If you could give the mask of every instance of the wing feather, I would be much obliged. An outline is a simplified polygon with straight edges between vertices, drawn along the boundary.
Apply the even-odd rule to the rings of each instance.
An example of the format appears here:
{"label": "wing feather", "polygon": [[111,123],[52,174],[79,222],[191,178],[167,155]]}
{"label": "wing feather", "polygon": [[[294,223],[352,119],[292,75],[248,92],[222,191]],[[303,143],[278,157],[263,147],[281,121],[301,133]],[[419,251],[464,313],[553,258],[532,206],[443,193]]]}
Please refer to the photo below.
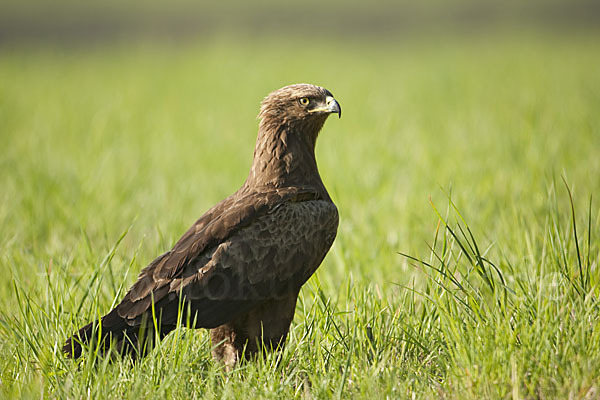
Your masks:
{"label": "wing feather", "polygon": [[[276,209],[256,219],[252,224],[241,229],[209,252],[210,256],[207,262],[201,262],[197,265],[189,264],[184,274],[171,282],[170,292],[184,296],[191,314],[197,319],[196,327],[212,328],[230,320],[239,314],[266,300],[285,296],[301,287],[319,266],[334,240],[338,223],[337,209],[331,202],[317,200],[295,203],[291,202],[283,203]],[[163,324],[176,324],[178,302],[166,300],[155,305],[163,311]],[[268,238],[257,239],[265,232],[269,232]]]}
{"label": "wing feather", "polygon": [[[171,250],[158,257],[147,267],[142,270],[138,279],[117,308],[117,313],[131,325],[138,325],[143,314],[150,309],[152,302],[162,310],[165,323],[177,312],[171,309],[179,304],[179,295],[183,294],[193,310],[203,309],[197,320],[204,318],[209,322],[216,317],[207,315],[219,308],[225,314],[227,309],[240,310],[267,295],[281,282],[287,282],[295,270],[300,271],[299,263],[317,249],[309,249],[305,243],[303,250],[292,248],[316,233],[306,231],[319,219],[312,216],[314,205],[299,213],[304,217],[298,217],[299,208],[292,205],[304,203],[318,203],[335,221],[332,238],[313,238],[313,242],[322,240],[321,246],[326,246],[318,252],[316,268],[333,242],[337,228],[337,211],[331,202],[320,199],[316,192],[303,188],[288,188],[258,193],[236,194],[224,200],[209,210],[187,231]],[[293,281],[300,281],[308,279],[304,270]],[[279,275],[271,270],[280,268]],[[294,256],[288,255],[291,249]],[[308,264],[316,263],[312,260]]]}

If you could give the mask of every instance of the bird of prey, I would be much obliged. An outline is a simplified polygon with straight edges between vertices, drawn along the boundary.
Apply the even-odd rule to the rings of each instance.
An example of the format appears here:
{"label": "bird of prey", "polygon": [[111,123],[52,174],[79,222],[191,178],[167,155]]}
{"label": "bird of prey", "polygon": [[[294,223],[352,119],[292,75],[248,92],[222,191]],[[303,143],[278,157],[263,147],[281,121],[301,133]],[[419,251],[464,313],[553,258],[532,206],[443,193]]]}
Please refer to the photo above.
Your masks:
{"label": "bird of prey", "polygon": [[248,177],[239,190],[214,206],[201,216],[168,252],[161,255],[144,268],[121,302],[105,316],[85,326],[66,341],[63,350],[69,357],[76,358],[82,356],[82,345],[96,342],[102,354],[107,354],[112,345],[123,354],[144,355],[150,339],[163,337],[179,325],[210,329],[214,358],[230,366],[259,352],[282,348],[288,333],[300,288],[318,268],[335,239],[338,225],[338,212],[320,177],[315,157],[315,143],[322,126],[330,114],[336,113],[341,117],[340,105],[329,91],[321,87],[308,84],[294,84],[272,92],[262,102],[259,117],[260,121],[253,161]]}

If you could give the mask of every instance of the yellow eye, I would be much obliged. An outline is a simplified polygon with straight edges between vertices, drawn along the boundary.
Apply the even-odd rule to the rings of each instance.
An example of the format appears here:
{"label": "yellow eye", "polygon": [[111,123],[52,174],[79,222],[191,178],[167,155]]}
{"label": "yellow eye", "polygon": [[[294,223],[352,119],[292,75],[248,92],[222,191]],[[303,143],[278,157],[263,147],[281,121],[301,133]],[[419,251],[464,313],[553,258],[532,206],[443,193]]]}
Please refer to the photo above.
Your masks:
{"label": "yellow eye", "polygon": [[304,106],[307,106],[310,102],[309,98],[305,97],[299,99],[300,104]]}

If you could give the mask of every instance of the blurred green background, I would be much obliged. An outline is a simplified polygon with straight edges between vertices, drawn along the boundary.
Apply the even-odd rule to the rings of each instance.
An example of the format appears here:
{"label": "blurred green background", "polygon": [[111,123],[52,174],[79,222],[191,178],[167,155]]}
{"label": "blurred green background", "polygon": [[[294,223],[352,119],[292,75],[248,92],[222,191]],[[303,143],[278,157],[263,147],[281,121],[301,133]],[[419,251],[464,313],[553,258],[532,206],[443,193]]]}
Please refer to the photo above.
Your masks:
{"label": "blurred green background", "polygon": [[[240,187],[249,169],[258,124],[256,118],[261,99],[272,90],[291,83],[310,82],[331,89],[343,107],[343,119],[328,120],[317,144],[317,158],[322,176],[340,211],[341,223],[335,245],[317,274],[326,295],[343,298],[339,285],[350,278],[360,286],[391,297],[402,290],[394,284],[424,279],[397,251],[426,255],[438,222],[430,201],[445,210],[449,193],[476,234],[500,258],[524,269],[540,248],[549,213],[557,207],[568,222],[568,201],[561,177],[574,189],[577,210],[587,210],[590,196],[600,191],[600,5],[597,1],[379,2],[222,2],[217,5],[192,2],[1,2],[0,7],[0,256],[0,307],[6,327],[20,301],[13,292],[14,283],[43,305],[49,279],[89,279],[122,233],[132,226],[111,263],[111,276],[99,286],[96,300],[101,311],[108,309],[120,285],[129,286],[141,268],[172,244],[208,208]],[[82,323],[89,315],[72,315],[86,290],[75,284],[62,294],[60,331],[45,331],[48,348],[61,342],[77,317]],[[19,376],[13,368],[15,347],[2,335],[3,375],[4,393],[23,393],[26,381],[44,380],[35,372]],[[593,219],[598,227],[598,206],[593,201]],[[42,392],[58,389],[40,382]]]}
{"label": "blurred green background", "polygon": [[475,34],[518,27],[524,27],[557,32],[575,29],[597,28],[600,5],[594,0],[566,0],[492,1],[456,0],[452,1],[430,0],[419,2],[383,0],[368,2],[353,0],[282,2],[267,0],[248,2],[229,0],[218,2],[198,2],[186,0],[175,0],[167,3],[154,0],[122,2],[113,0],[98,2],[84,2],[69,0],[47,1],[27,1],[5,0],[0,6],[0,37],[3,42],[43,40],[86,43],[118,38],[130,39],[134,37],[145,39],[204,40],[208,37],[225,33],[234,33],[247,38],[259,35],[270,35],[305,38],[323,35],[331,39],[345,40],[365,38],[376,42],[383,37],[402,39],[427,33],[434,33],[442,36],[455,32]]}

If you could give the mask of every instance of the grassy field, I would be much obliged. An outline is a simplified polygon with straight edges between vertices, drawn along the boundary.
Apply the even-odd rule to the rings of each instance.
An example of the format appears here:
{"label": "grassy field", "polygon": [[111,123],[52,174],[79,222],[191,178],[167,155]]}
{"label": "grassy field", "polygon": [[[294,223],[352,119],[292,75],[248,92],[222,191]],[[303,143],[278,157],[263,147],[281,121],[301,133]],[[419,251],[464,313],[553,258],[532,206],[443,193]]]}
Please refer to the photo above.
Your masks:
{"label": "grassy field", "polygon": [[[161,43],[64,48],[34,46],[1,50],[0,78],[0,395],[5,398],[320,398],[332,396],[344,398],[600,398],[600,207],[600,66],[599,34],[567,36],[505,35],[476,39],[460,37],[437,40],[314,43],[304,38],[256,41],[225,38],[177,46]],[[340,229],[334,246],[316,275],[302,290],[288,345],[281,356],[243,364],[229,374],[211,360],[207,331],[178,330],[142,361],[96,359],[92,348],[80,363],[65,359],[60,350],[65,338],[78,327],[112,308],[148,261],[169,248],[200,214],[240,186],[249,170],[256,132],[259,101],[271,90],[295,82],[310,82],[330,88],[343,107],[343,118],[328,121],[316,147],[320,171],[340,212]]]}

